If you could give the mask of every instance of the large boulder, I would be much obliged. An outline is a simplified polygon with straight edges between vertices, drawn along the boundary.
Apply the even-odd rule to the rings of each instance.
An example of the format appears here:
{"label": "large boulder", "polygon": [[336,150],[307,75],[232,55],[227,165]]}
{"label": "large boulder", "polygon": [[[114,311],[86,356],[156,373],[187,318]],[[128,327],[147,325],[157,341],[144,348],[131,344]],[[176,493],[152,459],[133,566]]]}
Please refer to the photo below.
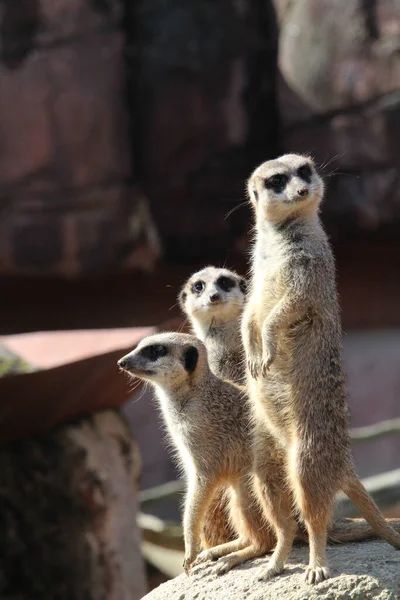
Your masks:
{"label": "large boulder", "polygon": [[238,599],[263,600],[397,600],[400,596],[400,580],[399,576],[400,554],[383,542],[369,542],[361,544],[351,544],[328,548],[328,557],[332,570],[332,578],[313,587],[303,581],[303,574],[308,558],[308,548],[297,548],[293,550],[286,572],[269,582],[257,582],[257,569],[269,559],[260,559],[247,563],[223,576],[217,576],[210,566],[199,566],[189,578],[182,575],[160,586],[145,596],[146,600],[230,600]]}

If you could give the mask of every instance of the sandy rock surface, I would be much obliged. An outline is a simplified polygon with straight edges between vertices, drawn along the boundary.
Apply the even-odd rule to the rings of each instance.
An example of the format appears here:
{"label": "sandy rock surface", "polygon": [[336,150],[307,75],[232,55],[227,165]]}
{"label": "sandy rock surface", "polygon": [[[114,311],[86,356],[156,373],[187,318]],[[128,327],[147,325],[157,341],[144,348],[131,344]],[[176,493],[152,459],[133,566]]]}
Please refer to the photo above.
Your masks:
{"label": "sandy rock surface", "polygon": [[400,600],[400,553],[384,542],[376,541],[359,544],[349,544],[328,548],[328,558],[332,575],[330,579],[313,587],[303,582],[303,573],[308,557],[308,548],[297,548],[293,551],[287,569],[284,574],[267,583],[257,581],[257,571],[259,567],[266,564],[266,559],[260,559],[247,563],[225,575],[216,576],[212,566],[206,565],[197,567],[189,578],[182,575],[160,586],[145,597],[146,600],[283,600],[312,600],[316,599],[333,600]]}

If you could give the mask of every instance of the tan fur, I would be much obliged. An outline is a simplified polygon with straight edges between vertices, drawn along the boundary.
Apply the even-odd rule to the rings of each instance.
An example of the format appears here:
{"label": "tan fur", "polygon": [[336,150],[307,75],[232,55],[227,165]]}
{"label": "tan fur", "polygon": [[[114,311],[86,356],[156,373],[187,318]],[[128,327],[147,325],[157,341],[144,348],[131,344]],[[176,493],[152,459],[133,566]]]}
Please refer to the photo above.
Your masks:
{"label": "tan fur", "polygon": [[[223,379],[228,379],[238,384],[245,384],[245,362],[240,327],[240,322],[245,300],[245,280],[235,272],[227,269],[208,266],[190,276],[181,289],[178,299],[182,310],[188,318],[194,334],[205,343],[210,369],[217,376]],[[202,548],[207,549],[233,540],[238,536],[232,523],[237,521],[232,504],[229,508],[230,496],[222,486],[217,491],[210,506],[205,515],[201,536]],[[195,290],[196,284],[201,284],[201,289]],[[225,282],[233,282],[232,286],[227,286]]]}
{"label": "tan fur", "polygon": [[[219,377],[230,380],[238,384],[244,385],[246,381],[245,359],[240,328],[240,322],[245,300],[245,279],[235,272],[227,269],[208,266],[193,274],[185,283],[179,293],[179,301],[182,311],[188,316],[193,333],[206,344],[209,365],[212,372]],[[202,287],[201,291],[194,288],[199,283]]]}
{"label": "tan fur", "polygon": [[[248,190],[256,215],[256,239],[253,251],[251,289],[243,317],[242,332],[248,365],[248,386],[256,423],[267,427],[275,441],[277,455],[281,457],[280,468],[270,469],[271,451],[257,431],[255,442],[255,469],[256,486],[268,520],[274,527],[277,537],[277,545],[267,567],[262,570],[260,578],[267,579],[282,571],[291,549],[296,530],[293,509],[297,511],[307,528],[310,546],[310,560],[305,579],[312,584],[328,577],[325,549],[328,529],[331,522],[335,495],[340,489],[347,493],[376,532],[396,548],[400,548],[400,537],[387,523],[361,484],[354,470],[348,432],[348,408],[341,356],[341,327],[332,252],[318,215],[319,206],[323,195],[323,184],[310,158],[291,154],[263,164],[255,170],[248,182]],[[309,177],[304,175],[305,164],[310,171]]]}
{"label": "tan fur", "polygon": [[[164,333],[145,338],[136,349],[119,361],[120,367],[137,377],[152,383],[170,436],[176,449],[187,479],[187,491],[183,523],[185,546],[185,572],[189,572],[198,556],[197,562],[224,557],[217,565],[217,572],[221,573],[250,558],[262,555],[273,548],[275,541],[273,533],[263,521],[263,517],[254,498],[252,484],[249,474],[252,462],[252,449],[249,443],[249,403],[241,387],[217,377],[209,370],[206,347],[193,335],[174,333]],[[199,556],[201,527],[203,519],[217,489],[222,486],[229,489],[230,506],[234,515],[234,528],[238,535],[236,540],[206,551]],[[145,355],[151,352],[161,352],[165,353],[154,360]],[[188,366],[185,361],[190,354],[199,357]]]}
{"label": "tan fur", "polygon": [[[243,359],[244,351],[241,346],[240,323],[245,300],[245,283],[241,277],[232,271],[209,266],[193,274],[184,285],[179,295],[181,308],[188,318],[192,329],[205,344],[210,368],[215,375],[224,379],[228,373],[236,384],[242,382],[244,373]],[[236,531],[235,524],[241,520],[240,508],[237,512],[234,499],[222,486],[217,491],[204,517],[201,535],[202,548],[207,549],[233,540],[241,533]],[[347,519],[337,521],[329,533],[329,540],[338,543],[346,541],[358,541],[376,536],[373,531],[364,521]],[[218,285],[221,276],[225,276],[236,283],[229,291],[221,289]],[[237,421],[236,428],[228,433],[233,437],[239,436],[238,428],[243,429],[243,424]],[[210,301],[210,296],[217,291],[221,297],[217,303]],[[258,516],[258,529],[264,528],[265,524],[262,514]],[[194,290],[193,285],[200,281],[204,284],[201,292]],[[297,536],[302,540],[307,539],[307,533],[299,530]],[[267,432],[263,444],[274,443],[269,441]],[[250,430],[252,426],[246,422],[245,427]],[[253,443],[249,435],[249,446]],[[400,527],[400,522],[395,525]]]}

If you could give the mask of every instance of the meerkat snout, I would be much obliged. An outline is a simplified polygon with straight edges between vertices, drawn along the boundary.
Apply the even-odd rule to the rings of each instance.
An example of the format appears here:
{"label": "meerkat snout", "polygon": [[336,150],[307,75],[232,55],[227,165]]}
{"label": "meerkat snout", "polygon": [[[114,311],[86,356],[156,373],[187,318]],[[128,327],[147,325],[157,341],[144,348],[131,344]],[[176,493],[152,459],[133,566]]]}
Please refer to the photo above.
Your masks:
{"label": "meerkat snout", "polygon": [[213,304],[219,302],[221,299],[220,294],[216,292],[209,295],[209,301]]}
{"label": "meerkat snout", "polygon": [[308,188],[305,187],[298,190],[297,193],[299,196],[303,197],[307,196],[309,192]]}

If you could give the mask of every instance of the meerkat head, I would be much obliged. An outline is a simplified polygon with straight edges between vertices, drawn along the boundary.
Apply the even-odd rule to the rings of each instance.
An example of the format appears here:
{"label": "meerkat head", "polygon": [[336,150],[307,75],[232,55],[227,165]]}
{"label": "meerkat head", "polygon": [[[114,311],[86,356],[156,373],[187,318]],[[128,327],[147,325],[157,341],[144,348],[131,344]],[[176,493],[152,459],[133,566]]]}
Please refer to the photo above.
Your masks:
{"label": "meerkat head", "polygon": [[279,222],[297,214],[312,214],[317,212],[323,196],[324,186],[322,179],[317,173],[314,162],[310,157],[296,154],[286,154],[277,159],[265,162],[255,169],[248,182],[248,191],[251,201],[256,212],[258,222],[265,220],[273,222]]}
{"label": "meerkat head", "polygon": [[178,298],[181,309],[188,316],[195,331],[199,338],[203,340],[212,321],[216,325],[230,321],[239,317],[244,307],[246,288],[246,280],[234,272],[227,269],[208,266],[192,275],[183,286]]}
{"label": "meerkat head", "polygon": [[192,335],[180,333],[161,333],[144,338],[133,351],[121,358],[118,362],[118,366],[132,376],[158,384],[165,389],[169,389],[179,386],[186,380],[193,378],[200,369],[208,368],[206,349],[201,341]]}

